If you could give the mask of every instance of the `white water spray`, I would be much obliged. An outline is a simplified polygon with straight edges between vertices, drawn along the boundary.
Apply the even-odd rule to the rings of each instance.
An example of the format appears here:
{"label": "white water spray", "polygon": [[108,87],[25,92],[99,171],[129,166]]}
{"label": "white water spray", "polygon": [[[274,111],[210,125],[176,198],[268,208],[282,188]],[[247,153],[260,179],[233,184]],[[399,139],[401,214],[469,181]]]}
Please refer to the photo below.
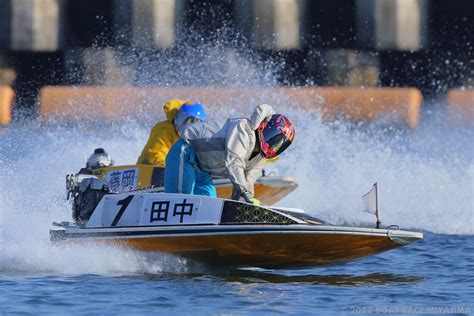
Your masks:
{"label": "white water spray", "polygon": [[[345,123],[325,123],[318,113],[289,108],[276,97],[268,96],[268,102],[291,119],[296,127],[295,142],[277,163],[268,166],[269,171],[275,171],[280,175],[292,175],[300,183],[300,187],[278,205],[303,208],[308,212],[336,224],[366,224],[375,220],[362,211],[360,197],[378,180],[383,224],[396,224],[403,228],[421,229],[443,234],[474,234],[474,150],[472,127],[445,126],[435,119],[425,123],[415,132],[385,130],[374,128],[361,130]],[[0,132],[0,273],[16,272],[29,273],[95,273],[102,274],[171,271],[186,271],[187,264],[179,260],[163,255],[151,260],[136,252],[110,248],[105,249],[90,247],[57,248],[50,245],[49,230],[53,221],[71,220],[70,204],[65,201],[65,175],[76,171],[85,165],[85,159],[96,147],[103,147],[111,154],[117,165],[135,163],[146,140],[151,126],[151,122],[146,124],[126,123],[118,127],[107,124],[99,127],[41,125],[36,123],[25,125],[18,124]],[[213,78],[212,68],[218,68],[219,76],[232,76],[226,82],[234,84],[273,84],[274,80],[271,70],[260,71],[249,62],[245,63],[236,58],[234,67],[199,67],[210,72],[201,76]],[[241,110],[223,108],[217,113],[210,113],[210,117],[224,118],[229,112],[244,115],[251,105],[244,105]]]}
{"label": "white water spray", "polygon": [[[376,223],[371,214],[362,213],[361,196],[370,189],[374,181],[379,183],[380,204],[383,224],[387,225],[396,224],[403,228],[421,229],[443,234],[474,234],[474,153],[473,130],[467,127],[443,126],[423,126],[416,132],[400,131],[387,132],[382,130],[358,131],[345,124],[322,124],[318,116],[309,116],[304,112],[293,112],[298,128],[295,145],[280,159],[281,163],[274,165],[279,174],[289,174],[297,178],[300,183],[300,188],[281,203],[289,206],[302,208],[335,224],[358,224],[370,222]],[[438,130],[444,128],[445,138],[437,138],[432,129]],[[451,137],[445,134],[456,134]]]}

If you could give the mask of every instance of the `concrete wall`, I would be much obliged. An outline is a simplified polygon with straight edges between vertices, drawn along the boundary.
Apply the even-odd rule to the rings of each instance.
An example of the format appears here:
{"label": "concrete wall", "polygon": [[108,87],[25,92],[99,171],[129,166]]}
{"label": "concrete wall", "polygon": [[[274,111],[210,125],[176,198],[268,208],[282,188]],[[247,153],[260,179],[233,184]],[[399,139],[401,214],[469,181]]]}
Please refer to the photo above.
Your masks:
{"label": "concrete wall", "polygon": [[198,45],[202,42],[215,47],[230,46],[228,53],[230,66],[231,58],[239,50],[254,54],[263,63],[277,63],[274,73],[280,85],[331,85],[375,87],[380,86],[402,87],[411,86],[419,88],[427,98],[435,98],[445,94],[449,88],[473,86],[472,62],[472,32],[474,21],[471,0],[457,0],[455,7],[449,2],[421,0],[343,0],[321,1],[297,0],[217,0],[201,1],[179,0],[0,0],[0,84],[14,85],[20,106],[34,107],[38,89],[50,84],[116,85],[141,84],[136,78],[143,73],[142,64],[130,62],[127,53],[154,58],[172,58],[183,55],[189,45]]}

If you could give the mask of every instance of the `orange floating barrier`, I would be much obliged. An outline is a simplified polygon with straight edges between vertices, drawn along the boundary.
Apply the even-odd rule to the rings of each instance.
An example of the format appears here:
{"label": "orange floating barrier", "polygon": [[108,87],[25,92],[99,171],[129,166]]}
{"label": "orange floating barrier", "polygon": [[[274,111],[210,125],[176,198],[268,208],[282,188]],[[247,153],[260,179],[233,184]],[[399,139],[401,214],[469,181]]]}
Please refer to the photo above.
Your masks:
{"label": "orange floating barrier", "polygon": [[474,89],[450,89],[447,94],[447,100],[448,110],[450,114],[451,118],[465,122],[474,123]]}
{"label": "orange floating barrier", "polygon": [[162,107],[165,102],[171,99],[181,99],[200,102],[208,108],[217,107],[221,108],[228,106],[232,108],[239,107],[247,107],[251,110],[257,104],[271,101],[265,100],[269,92],[262,93],[263,89],[232,88],[218,87],[171,87],[167,88],[155,87],[115,87],[89,86],[77,87],[55,86],[47,86],[40,89],[39,104],[40,115],[43,119],[88,120],[96,120],[105,119],[110,120],[121,119],[125,116],[130,115],[137,118],[162,112]]}
{"label": "orange floating barrier", "polygon": [[324,119],[336,119],[340,118],[352,121],[372,122],[378,120],[383,120],[390,123],[405,124],[414,129],[419,124],[419,113],[423,100],[421,92],[415,88],[366,88],[366,89],[347,87],[321,87],[319,88],[311,88],[289,89],[286,94],[291,94],[291,98],[298,102],[299,105],[308,108],[317,108],[322,112]]}
{"label": "orange floating barrier", "polygon": [[12,88],[8,86],[0,86],[0,125],[8,125],[11,121],[11,111],[13,104],[15,96],[14,92]]}
{"label": "orange floating barrier", "polygon": [[42,117],[46,119],[51,118],[98,120],[102,119],[115,120],[131,114],[135,118],[153,113],[160,113],[162,104],[170,99],[175,98],[201,102],[210,108],[215,107],[227,107],[239,110],[251,111],[254,106],[260,103],[269,103],[277,107],[286,106],[320,110],[325,119],[343,118],[352,121],[359,121],[370,122],[381,119],[391,123],[402,124],[415,128],[419,121],[419,110],[423,102],[423,98],[419,90],[414,88],[369,88],[365,89],[345,87],[305,87],[291,88],[287,87],[269,88],[255,88],[241,87],[237,88],[219,87],[175,87],[169,88],[153,87],[58,87],[49,86],[42,89],[40,93],[40,112]]}

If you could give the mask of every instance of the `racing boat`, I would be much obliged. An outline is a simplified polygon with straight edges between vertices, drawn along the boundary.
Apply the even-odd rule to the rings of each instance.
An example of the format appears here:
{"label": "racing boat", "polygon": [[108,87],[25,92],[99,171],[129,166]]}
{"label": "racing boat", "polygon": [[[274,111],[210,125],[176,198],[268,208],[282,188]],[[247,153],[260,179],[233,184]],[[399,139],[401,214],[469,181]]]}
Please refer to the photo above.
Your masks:
{"label": "racing boat", "polygon": [[415,242],[423,238],[422,233],[390,229],[333,226],[320,219],[312,217],[301,210],[260,206],[226,199],[192,195],[163,193],[154,188],[117,193],[111,193],[108,188],[108,182],[93,176],[67,177],[68,196],[73,197],[73,216],[75,222],[52,223],[58,227],[50,231],[51,239],[54,244],[75,243],[88,243],[112,245],[146,251],[169,253],[206,262],[213,264],[270,268],[297,268],[340,263],[375,254]]}

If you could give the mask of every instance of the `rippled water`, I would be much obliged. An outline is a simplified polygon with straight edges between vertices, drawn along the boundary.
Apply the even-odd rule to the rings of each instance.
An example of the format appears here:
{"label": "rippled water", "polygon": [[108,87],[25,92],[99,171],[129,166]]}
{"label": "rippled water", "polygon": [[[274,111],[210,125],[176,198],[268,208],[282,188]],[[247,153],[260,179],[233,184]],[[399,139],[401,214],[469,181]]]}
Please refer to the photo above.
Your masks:
{"label": "rippled water", "polygon": [[[348,264],[307,270],[215,269],[168,255],[158,254],[153,255],[111,248],[85,247],[70,247],[60,248],[51,246],[48,233],[52,221],[70,220],[70,205],[65,201],[64,174],[78,170],[95,147],[103,147],[111,153],[117,164],[134,163],[145,141],[150,127],[129,123],[116,126],[47,126],[35,123],[22,125],[18,123],[0,132],[0,291],[0,309],[2,313],[82,314],[209,313],[273,313],[310,314],[381,312],[429,313],[434,311],[460,313],[473,312],[474,282],[474,149],[472,127],[445,126],[435,120],[424,124],[415,132],[377,128],[359,129],[343,124],[328,124],[321,122],[317,113],[293,110],[287,112],[297,126],[297,140],[277,163],[269,166],[269,172],[295,176],[301,187],[278,205],[302,208],[333,223],[359,226],[372,224],[374,218],[361,212],[360,197],[375,181],[379,182],[383,224],[399,224],[401,228],[423,231],[426,239],[416,244]],[[213,113],[218,118],[223,113]]]}
{"label": "rippled water", "polygon": [[217,270],[176,260],[159,267],[170,271],[162,270],[130,273],[84,274],[78,273],[66,274],[54,272],[1,272],[0,281],[0,304],[4,313],[19,312],[49,314],[53,313],[84,314],[140,314],[164,312],[177,314],[186,313],[221,313],[225,314],[258,313],[274,314],[281,313],[297,314],[391,312],[437,311],[464,313],[474,312],[473,294],[474,290],[473,261],[474,237],[441,235],[427,233],[425,240],[415,245],[343,265],[314,269],[281,271],[256,269],[242,270]]}

